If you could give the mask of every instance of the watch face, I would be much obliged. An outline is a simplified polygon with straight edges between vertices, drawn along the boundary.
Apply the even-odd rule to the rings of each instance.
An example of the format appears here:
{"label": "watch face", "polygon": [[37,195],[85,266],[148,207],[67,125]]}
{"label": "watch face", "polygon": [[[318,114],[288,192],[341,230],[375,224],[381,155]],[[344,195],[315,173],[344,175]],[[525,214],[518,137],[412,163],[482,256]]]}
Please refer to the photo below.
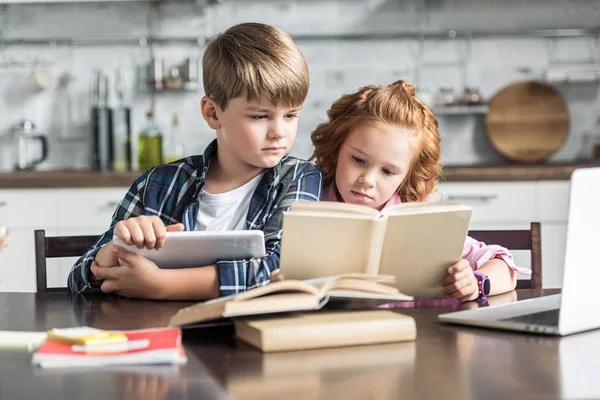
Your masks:
{"label": "watch face", "polygon": [[483,282],[483,293],[486,297],[487,296],[490,294],[491,288],[490,280],[488,279],[484,279]]}

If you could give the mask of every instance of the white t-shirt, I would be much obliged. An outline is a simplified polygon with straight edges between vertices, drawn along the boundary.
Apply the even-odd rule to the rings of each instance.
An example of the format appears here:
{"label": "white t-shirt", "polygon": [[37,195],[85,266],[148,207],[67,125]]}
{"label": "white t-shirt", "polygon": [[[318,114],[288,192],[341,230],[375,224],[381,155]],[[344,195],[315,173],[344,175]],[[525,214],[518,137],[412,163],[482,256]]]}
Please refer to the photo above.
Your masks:
{"label": "white t-shirt", "polygon": [[264,172],[247,183],[237,188],[227,192],[218,194],[212,194],[204,192],[202,199],[199,204],[199,210],[195,230],[200,231],[214,231],[237,230],[244,230],[249,207],[253,195],[264,174]]}

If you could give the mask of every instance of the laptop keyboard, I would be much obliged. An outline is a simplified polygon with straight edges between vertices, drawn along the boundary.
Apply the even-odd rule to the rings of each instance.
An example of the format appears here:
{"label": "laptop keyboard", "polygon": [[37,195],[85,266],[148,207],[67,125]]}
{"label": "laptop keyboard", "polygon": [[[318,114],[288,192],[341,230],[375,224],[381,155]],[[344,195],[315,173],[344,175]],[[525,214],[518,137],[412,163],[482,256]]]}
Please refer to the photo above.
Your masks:
{"label": "laptop keyboard", "polygon": [[509,318],[502,319],[499,321],[507,321],[530,324],[546,326],[558,326],[560,309],[551,310],[513,317]]}

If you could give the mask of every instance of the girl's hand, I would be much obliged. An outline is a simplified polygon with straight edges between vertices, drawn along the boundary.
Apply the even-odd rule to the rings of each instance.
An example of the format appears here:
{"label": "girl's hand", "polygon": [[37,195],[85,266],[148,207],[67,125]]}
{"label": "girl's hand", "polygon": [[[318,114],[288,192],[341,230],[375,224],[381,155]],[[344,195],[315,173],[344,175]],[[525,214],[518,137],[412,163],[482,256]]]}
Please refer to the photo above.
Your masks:
{"label": "girl's hand", "polygon": [[448,297],[460,299],[462,301],[471,301],[476,299],[479,297],[478,282],[468,261],[464,259],[451,266],[448,270],[448,276],[439,283],[443,288],[443,293]]}

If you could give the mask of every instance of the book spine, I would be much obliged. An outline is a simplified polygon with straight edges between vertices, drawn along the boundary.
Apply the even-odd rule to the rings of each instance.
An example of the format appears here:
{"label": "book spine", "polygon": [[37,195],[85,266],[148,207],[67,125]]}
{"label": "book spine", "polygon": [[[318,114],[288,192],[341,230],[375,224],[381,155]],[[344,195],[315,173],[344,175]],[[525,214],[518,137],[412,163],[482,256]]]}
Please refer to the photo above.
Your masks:
{"label": "book spine", "polygon": [[381,258],[388,218],[386,215],[374,219],[371,225],[371,231],[369,247],[369,252],[367,266],[367,274],[379,274],[379,266]]}

